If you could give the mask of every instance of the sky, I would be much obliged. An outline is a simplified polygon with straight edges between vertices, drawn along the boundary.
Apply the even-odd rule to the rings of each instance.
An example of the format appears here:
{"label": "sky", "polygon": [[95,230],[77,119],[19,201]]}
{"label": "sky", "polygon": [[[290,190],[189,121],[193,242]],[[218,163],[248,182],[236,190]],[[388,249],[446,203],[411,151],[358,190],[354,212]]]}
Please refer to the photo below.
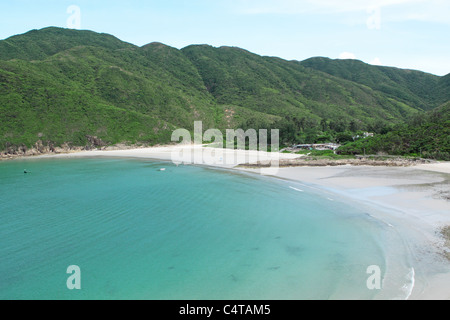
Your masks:
{"label": "sky", "polygon": [[191,44],[207,44],[215,46],[237,46],[260,55],[274,56],[289,60],[304,60],[312,57],[321,56],[336,59],[357,59],[372,64],[419,70],[442,76],[450,73],[450,0],[189,0],[130,0],[124,1],[108,0],[2,0],[0,4],[0,39],[50,26],[88,30],[111,34],[122,40],[140,46],[157,41],[180,49]]}

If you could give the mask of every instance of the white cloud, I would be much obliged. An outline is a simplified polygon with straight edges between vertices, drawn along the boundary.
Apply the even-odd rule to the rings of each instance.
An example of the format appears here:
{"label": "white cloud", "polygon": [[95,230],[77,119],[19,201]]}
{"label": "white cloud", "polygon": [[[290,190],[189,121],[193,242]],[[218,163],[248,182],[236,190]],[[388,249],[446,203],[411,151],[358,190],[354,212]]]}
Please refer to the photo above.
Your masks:
{"label": "white cloud", "polygon": [[350,59],[355,60],[357,59],[355,54],[348,52],[344,52],[339,55],[338,59],[345,59],[343,60]]}
{"label": "white cloud", "polygon": [[382,64],[381,60],[377,57],[373,59],[370,63],[372,65],[381,66]]}

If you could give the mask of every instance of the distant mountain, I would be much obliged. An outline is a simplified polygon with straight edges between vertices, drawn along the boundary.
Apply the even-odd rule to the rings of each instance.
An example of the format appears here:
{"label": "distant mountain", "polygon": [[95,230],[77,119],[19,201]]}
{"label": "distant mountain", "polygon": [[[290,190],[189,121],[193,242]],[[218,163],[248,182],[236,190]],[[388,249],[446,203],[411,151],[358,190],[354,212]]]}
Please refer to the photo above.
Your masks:
{"label": "distant mountain", "polygon": [[421,72],[372,66],[356,61],[337,61],[321,58],[314,58],[303,62],[289,61],[271,57],[263,57],[239,48],[229,47],[216,48],[205,45],[193,45],[180,50],[158,43],[153,43],[140,47],[122,41],[110,35],[86,31],[52,28],[32,31],[0,41],[0,150],[13,152],[19,148],[32,147],[38,142],[54,146],[66,145],[79,146],[91,145],[94,140],[105,146],[122,142],[155,144],[169,142],[172,131],[176,128],[192,129],[194,121],[202,119],[205,128],[280,128],[284,132],[291,132],[285,137],[286,142],[294,140],[300,135],[314,137],[324,131],[336,132],[362,130],[380,131],[387,126],[402,123],[408,118],[449,101],[450,76],[439,77]]}
{"label": "distant mountain", "polygon": [[426,110],[432,109],[450,100],[450,82],[444,78],[418,71],[401,69],[389,67],[373,66],[357,60],[333,60],[326,58],[317,57],[306,60],[300,63],[304,66],[312,69],[321,71],[339,78],[347,80],[367,86],[386,95],[391,98],[409,105]]}

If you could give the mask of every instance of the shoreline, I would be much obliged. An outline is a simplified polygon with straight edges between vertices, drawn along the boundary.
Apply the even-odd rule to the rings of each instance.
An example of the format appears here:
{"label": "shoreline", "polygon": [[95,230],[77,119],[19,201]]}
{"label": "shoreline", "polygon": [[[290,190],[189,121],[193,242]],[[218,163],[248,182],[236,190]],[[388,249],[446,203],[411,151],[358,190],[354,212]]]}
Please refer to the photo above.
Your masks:
{"label": "shoreline", "polygon": [[[417,272],[418,283],[409,295],[410,299],[427,300],[431,299],[450,300],[450,263],[450,242],[445,231],[450,225],[450,162],[436,162],[416,165],[374,166],[345,164],[337,166],[286,166],[264,175],[270,177],[307,185],[333,194],[340,199],[348,199],[360,204],[370,206],[381,211],[375,218],[393,227],[403,238],[407,246],[411,246],[411,254],[418,259],[412,263],[419,265],[412,270]],[[229,169],[254,174],[261,174],[261,168],[255,167],[259,161],[273,161],[274,154],[257,151],[232,150],[208,148],[197,146],[163,146],[148,148],[112,150],[106,151],[100,150],[33,156],[20,159],[37,159],[106,157],[131,158],[172,161],[174,155],[179,156],[183,154],[176,163],[195,164],[213,168]],[[279,163],[295,161],[300,155],[276,153],[276,159]],[[429,277],[420,272],[428,264],[435,264],[439,270]],[[431,257],[435,260],[426,263],[420,260]],[[195,155],[200,155],[203,163],[195,161]],[[230,158],[236,162],[220,161],[224,158]],[[247,164],[253,163],[253,168]],[[440,256],[443,261],[438,261]]]}
{"label": "shoreline", "polygon": [[[12,154],[0,153],[0,162],[5,161],[25,159],[69,157],[74,156],[78,157],[103,156],[116,156],[147,157],[151,158],[155,156],[159,159],[161,158],[161,153],[172,153],[177,150],[190,150],[194,152],[203,147],[203,154],[207,150],[212,150],[217,153],[225,153],[238,155],[242,159],[244,154],[245,161],[235,161],[231,164],[237,168],[254,168],[258,169],[271,167],[275,159],[275,166],[280,168],[299,167],[336,167],[349,165],[354,166],[393,167],[407,167],[420,165],[444,163],[434,160],[418,158],[414,159],[392,156],[386,157],[386,159],[378,159],[381,157],[366,156],[359,156],[355,159],[351,158],[347,159],[333,159],[309,157],[308,155],[304,155],[292,153],[275,153],[251,150],[237,150],[224,148],[220,149],[212,147],[205,148],[209,144],[195,145],[183,145],[175,144],[148,146],[143,146],[119,144],[98,149],[96,148],[88,149],[81,147],[58,147],[51,150],[48,147],[43,150],[31,149],[21,153]],[[211,160],[214,164],[218,164],[218,157],[213,155]],[[162,159],[171,160],[173,159],[163,155]],[[428,170],[437,170],[430,166]],[[275,158],[271,155],[277,154]],[[448,168],[446,173],[450,173]]]}
{"label": "shoreline", "polygon": [[[442,171],[447,171],[450,165],[448,162],[444,168],[428,167],[360,167],[354,166],[332,167],[299,167],[283,168],[273,177],[299,184],[303,186],[321,190],[345,202],[347,200],[364,208],[371,208],[376,211],[367,215],[391,228],[401,237],[412,258],[411,265],[417,279],[415,288],[409,293],[409,299],[416,300],[450,300],[450,261],[449,257],[450,245],[448,230],[450,225],[450,201],[440,196],[439,192],[446,188],[447,195],[450,190],[450,174]],[[253,172],[248,167],[245,172]]]}

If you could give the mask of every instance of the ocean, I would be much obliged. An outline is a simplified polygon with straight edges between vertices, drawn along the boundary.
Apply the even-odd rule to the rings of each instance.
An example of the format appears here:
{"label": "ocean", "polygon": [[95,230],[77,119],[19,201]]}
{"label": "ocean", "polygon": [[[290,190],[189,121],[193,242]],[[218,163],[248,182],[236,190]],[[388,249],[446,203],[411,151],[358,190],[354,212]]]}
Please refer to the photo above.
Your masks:
{"label": "ocean", "polygon": [[[89,299],[213,300],[374,299],[378,297],[396,297],[402,290],[393,290],[383,281],[393,275],[386,243],[393,240],[388,226],[375,219],[362,207],[321,190],[287,181],[229,170],[192,166],[176,166],[168,162],[128,159],[91,158],[87,159],[31,159],[0,162],[0,300],[18,299],[69,300]],[[67,283],[72,274],[68,272],[69,266],[78,266],[77,281],[81,289],[69,289]],[[371,265],[379,269],[382,288],[368,288],[372,280]]]}

